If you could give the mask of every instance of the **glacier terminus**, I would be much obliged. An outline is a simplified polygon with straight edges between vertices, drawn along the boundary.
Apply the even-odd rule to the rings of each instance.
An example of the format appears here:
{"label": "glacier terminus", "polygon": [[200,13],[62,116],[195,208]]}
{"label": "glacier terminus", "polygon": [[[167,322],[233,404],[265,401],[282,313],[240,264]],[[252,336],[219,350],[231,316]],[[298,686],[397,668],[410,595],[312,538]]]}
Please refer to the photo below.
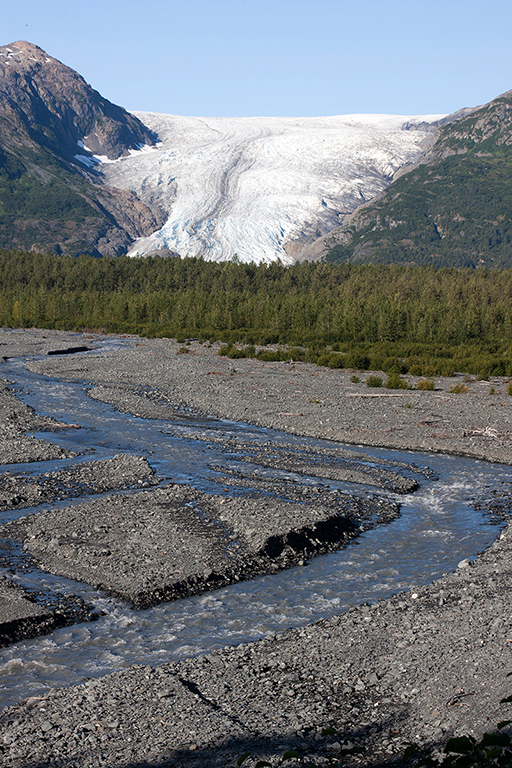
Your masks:
{"label": "glacier terminus", "polygon": [[167,217],[165,224],[151,235],[135,241],[129,254],[142,256],[168,249],[181,255],[221,261],[237,258],[243,262],[270,262],[279,260],[287,266],[302,258],[307,246],[341,224],[344,217],[387,187],[396,172],[407,164],[414,163],[431,143],[437,122],[443,115],[409,116],[363,114],[307,118],[273,117],[205,118],[134,112],[136,116],[158,136],[159,143],[148,151],[135,152],[114,162],[99,163],[96,167],[110,185],[135,192],[146,204],[161,207]]}

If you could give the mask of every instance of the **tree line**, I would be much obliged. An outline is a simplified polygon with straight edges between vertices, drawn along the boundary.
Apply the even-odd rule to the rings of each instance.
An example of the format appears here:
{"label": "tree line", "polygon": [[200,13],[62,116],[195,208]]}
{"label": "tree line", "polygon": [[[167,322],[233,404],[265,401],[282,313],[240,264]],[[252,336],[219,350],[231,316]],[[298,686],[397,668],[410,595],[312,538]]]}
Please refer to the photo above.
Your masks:
{"label": "tree line", "polygon": [[392,368],[423,375],[445,375],[458,369],[482,375],[512,375],[512,270],[466,269],[400,266],[305,263],[285,267],[279,263],[265,264],[217,263],[195,258],[73,257],[14,251],[0,251],[0,325],[10,327],[39,327],[61,329],[99,329],[114,333],[133,333],[153,337],[192,338],[236,344],[281,344],[303,349],[302,355],[327,365],[384,370]]}

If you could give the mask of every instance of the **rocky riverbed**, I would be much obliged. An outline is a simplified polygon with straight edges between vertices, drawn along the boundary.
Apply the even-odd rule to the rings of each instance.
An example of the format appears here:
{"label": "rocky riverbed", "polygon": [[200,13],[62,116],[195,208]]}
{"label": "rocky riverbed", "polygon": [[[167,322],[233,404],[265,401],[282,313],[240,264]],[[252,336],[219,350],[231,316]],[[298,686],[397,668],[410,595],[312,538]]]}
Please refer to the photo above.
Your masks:
{"label": "rocky riverbed", "polygon": [[140,608],[214,589],[265,573],[272,573],[298,563],[303,564],[310,557],[338,549],[371,524],[386,522],[399,515],[397,504],[355,499],[341,499],[327,507],[268,498],[251,499],[225,498],[201,493],[187,486],[172,486],[148,492],[113,496],[66,508],[37,513],[0,527],[0,536],[22,542],[42,570],[91,584],[97,589],[106,591]]}
{"label": "rocky riverbed", "polygon": [[[239,755],[249,751],[257,758],[271,758],[293,746],[321,764],[353,745],[362,751],[348,759],[349,765],[392,765],[408,740],[423,745],[440,744],[451,734],[479,734],[511,715],[511,705],[500,705],[500,700],[510,693],[512,623],[509,600],[511,586],[512,531],[509,525],[498,541],[473,564],[462,562],[456,572],[427,587],[418,588],[373,605],[363,605],[337,617],[261,640],[183,662],[156,667],[136,666],[107,677],[31,699],[4,711],[0,719],[2,730],[2,765],[17,768],[32,766],[234,766]],[[333,727],[336,733],[322,737],[323,727]]]}
{"label": "rocky riverbed", "polygon": [[[234,765],[239,754],[249,751],[257,758],[274,756],[294,745],[321,763],[345,751],[345,739],[364,751],[348,759],[356,764],[391,763],[400,755],[404,741],[438,745],[452,733],[481,733],[512,714],[499,700],[510,693],[506,676],[512,668],[512,625],[508,597],[511,588],[512,532],[509,525],[494,544],[472,564],[466,561],[439,581],[370,606],[360,606],[343,615],[260,641],[156,668],[140,666],[11,707],[1,715],[1,764],[13,768],[56,766]],[[448,391],[464,377],[436,381],[436,391],[376,392],[350,380],[350,372],[320,369],[310,365],[221,359],[214,349],[194,343],[182,348],[170,340],[132,340],[127,348],[113,352],[75,356],[55,355],[29,364],[37,372],[70,380],[87,380],[94,385],[90,395],[145,418],[170,418],[196,412],[279,428],[293,433],[355,443],[448,452],[512,464],[512,404],[503,380],[465,382],[469,392],[455,395]],[[122,558],[121,510],[135,496],[128,494],[55,512],[51,510],[12,524],[13,532],[45,567],[79,569],[82,555],[74,557],[88,523],[93,535],[84,560],[107,574],[106,560]],[[201,558],[191,557],[176,581],[214,574],[213,561],[229,552],[236,565],[264,551],[272,537],[284,535],[279,522],[291,512],[273,504],[264,531],[249,526],[254,498],[248,504],[246,516],[239,505],[211,506],[211,498],[194,492],[193,505],[205,505],[200,517]],[[0,332],[3,355],[44,354],[59,347],[95,346],[96,337],[39,331]],[[141,531],[131,531],[135,553],[125,568],[133,571],[137,551],[145,559],[144,516],[154,511],[156,544],[161,545],[161,504],[176,508],[177,496],[191,492],[183,487],[139,491]],[[294,466],[308,473],[313,462],[327,479],[332,473],[357,471],[343,463],[345,456],[300,455]],[[290,454],[261,450],[262,466],[284,466]],[[510,514],[510,489],[503,489],[495,504],[501,517]],[[239,551],[228,548],[214,522],[222,517]],[[324,504],[306,504],[312,525],[326,519]],[[375,483],[384,488],[392,468],[383,465]],[[31,425],[12,426],[8,437],[17,440]],[[225,481],[255,481],[254,474],[235,478],[227,465]],[[170,585],[171,560],[162,560],[161,571]],[[125,598],[145,592],[139,578]],[[5,400],[16,412],[16,402],[7,390]],[[335,729],[334,735],[320,735],[327,725]],[[111,555],[100,554],[106,538]],[[114,567],[109,588],[116,592]],[[39,418],[20,407],[28,420]],[[89,524],[99,514],[102,522]]]}

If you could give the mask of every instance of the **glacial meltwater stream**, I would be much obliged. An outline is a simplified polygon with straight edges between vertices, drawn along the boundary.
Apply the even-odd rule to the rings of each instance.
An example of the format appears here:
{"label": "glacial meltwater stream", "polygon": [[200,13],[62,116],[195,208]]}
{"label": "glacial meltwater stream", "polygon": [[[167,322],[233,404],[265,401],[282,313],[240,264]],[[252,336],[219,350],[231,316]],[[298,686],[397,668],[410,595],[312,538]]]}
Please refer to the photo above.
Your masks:
{"label": "glacial meltwater stream", "polygon": [[[415,475],[421,488],[413,494],[393,498],[401,504],[401,518],[365,533],[340,552],[315,558],[304,566],[139,612],[85,585],[32,570],[10,577],[26,586],[75,593],[92,602],[104,614],[97,622],[74,625],[32,640],[19,642],[0,650],[0,706],[6,706],[31,695],[42,695],[51,688],[71,685],[134,664],[158,664],[244,642],[342,612],[359,603],[372,602],[405,589],[429,582],[455,567],[464,558],[473,558],[493,541],[499,531],[474,504],[486,502],[494,490],[512,482],[512,467],[447,456],[351,447],[354,453],[375,457],[431,468],[438,479]],[[165,482],[188,483],[209,493],[246,494],[247,488],[223,489],[219,466],[236,468],[236,461],[223,450],[223,441],[231,438],[248,443],[273,441],[316,448],[333,447],[332,443],[215,419],[196,418],[186,412],[180,420],[146,420],[123,414],[86,396],[87,384],[57,381],[25,371],[23,360],[10,360],[2,367],[3,377],[15,385],[21,399],[34,407],[37,412],[83,428],[55,434],[38,435],[82,454],[74,459],[2,467],[29,477],[85,460],[109,457],[121,452],[143,454]],[[260,471],[313,488],[332,488],[341,493],[392,495],[372,488],[258,467]],[[0,513],[3,522],[47,507]],[[77,503],[69,500],[52,504],[52,508]]]}

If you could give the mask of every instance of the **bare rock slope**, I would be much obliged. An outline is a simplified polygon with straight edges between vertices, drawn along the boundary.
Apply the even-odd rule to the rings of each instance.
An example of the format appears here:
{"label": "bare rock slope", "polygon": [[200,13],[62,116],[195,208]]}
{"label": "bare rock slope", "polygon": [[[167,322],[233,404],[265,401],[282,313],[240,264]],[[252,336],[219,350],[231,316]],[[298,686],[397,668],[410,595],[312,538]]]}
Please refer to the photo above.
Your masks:
{"label": "bare rock slope", "polygon": [[20,41],[0,48],[0,191],[2,198],[0,217],[0,247],[51,251],[73,255],[83,253],[116,255],[127,250],[133,238],[151,233],[161,222],[160,212],[153,213],[129,190],[116,190],[107,186],[94,170],[96,153],[106,160],[114,160],[156,143],[156,136],[135,117],[101,96],[76,72],[31,43]]}

